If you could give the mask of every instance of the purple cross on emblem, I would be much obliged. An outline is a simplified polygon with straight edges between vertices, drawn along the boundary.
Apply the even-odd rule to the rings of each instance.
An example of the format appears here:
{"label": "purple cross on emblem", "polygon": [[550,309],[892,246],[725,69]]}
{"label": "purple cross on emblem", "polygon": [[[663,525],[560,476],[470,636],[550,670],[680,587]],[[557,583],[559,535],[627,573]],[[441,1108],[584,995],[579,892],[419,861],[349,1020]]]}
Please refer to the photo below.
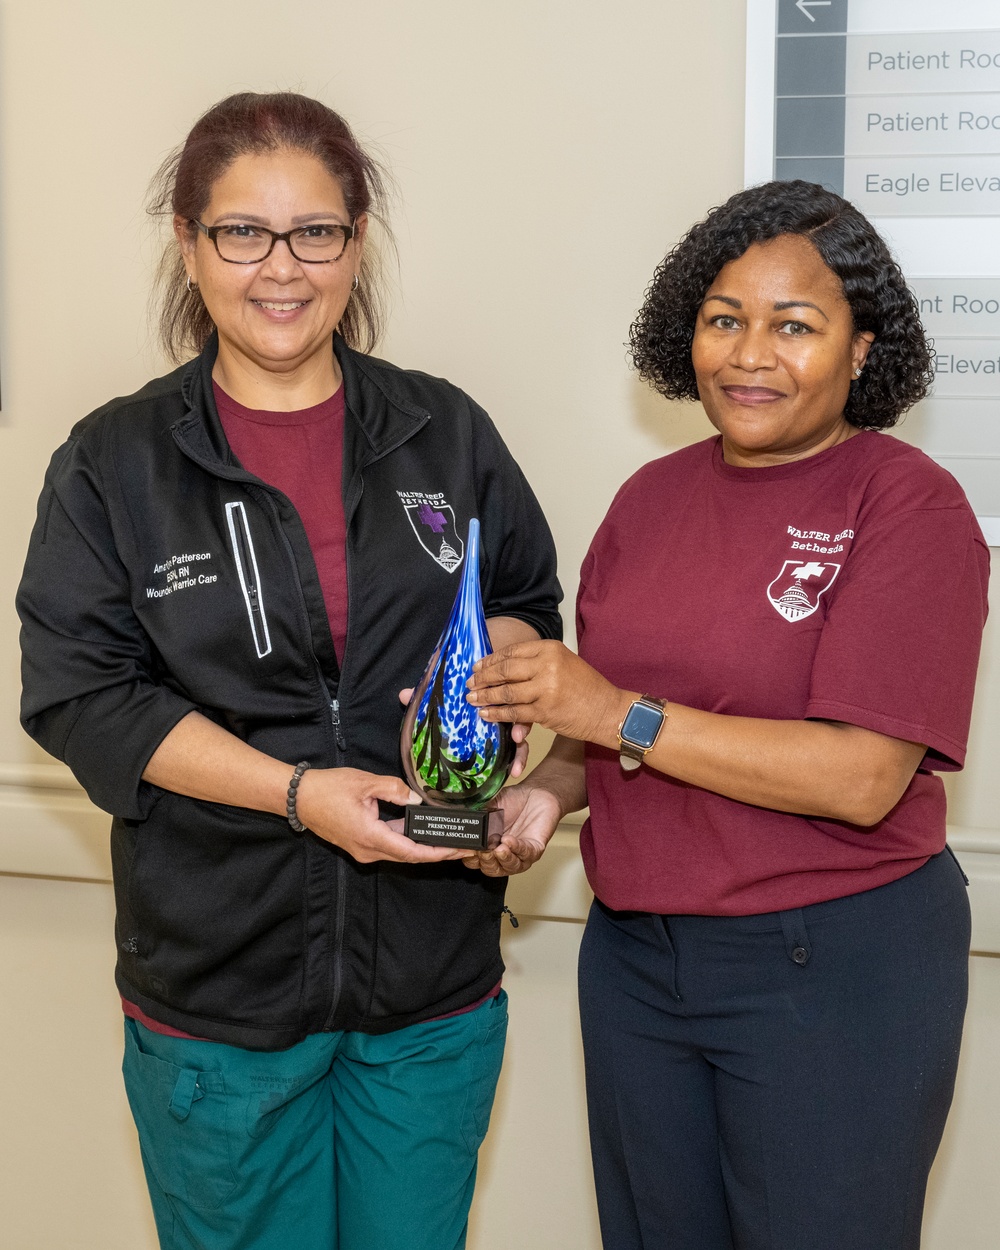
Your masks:
{"label": "purple cross on emblem", "polygon": [[421,523],[429,527],[434,534],[441,534],[446,529],[447,519],[444,514],[433,509],[427,502],[423,502],[416,513]]}

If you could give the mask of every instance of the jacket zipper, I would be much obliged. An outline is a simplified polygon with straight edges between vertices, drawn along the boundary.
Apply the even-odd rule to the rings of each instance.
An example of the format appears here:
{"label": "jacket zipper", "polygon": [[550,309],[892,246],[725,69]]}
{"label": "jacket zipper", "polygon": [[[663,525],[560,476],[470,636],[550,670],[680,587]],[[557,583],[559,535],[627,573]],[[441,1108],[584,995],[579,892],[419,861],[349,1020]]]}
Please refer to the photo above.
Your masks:
{"label": "jacket zipper", "polygon": [[330,700],[331,719],[333,725],[338,747],[342,750],[346,750],[346,741],[341,728],[339,699],[334,698]]}
{"label": "jacket zipper", "polygon": [[[343,939],[346,916],[346,898],[347,884],[344,866],[338,857],[338,890],[333,969],[333,987],[329,1012],[324,1027],[325,1031],[332,1031],[341,996],[343,976]],[[351,524],[364,491],[364,470],[394,451],[416,433],[415,429],[359,468],[357,496],[351,501],[349,513],[345,506],[345,563],[348,591],[348,631],[340,666],[340,681],[338,693],[347,669],[346,661],[351,648],[350,607],[351,570],[352,566],[350,534]],[[334,731],[339,749],[345,752],[347,745],[342,723],[339,697],[330,703]]]}
{"label": "jacket zipper", "polygon": [[[345,867],[341,854],[336,854],[334,860],[337,901],[333,956],[332,960],[333,980],[331,1004],[323,1030],[330,1030],[338,1007],[342,991],[343,939],[345,923],[347,884]],[[338,752],[344,752],[347,744],[342,730],[339,698],[334,698],[327,683],[323,669],[312,645],[312,630],[300,580],[294,579],[298,593],[299,609],[320,689],[323,693],[330,718],[330,726]],[[268,504],[274,513],[276,528],[282,540],[291,569],[296,570],[294,554],[290,541],[281,523],[273,497],[268,493]]]}
{"label": "jacket zipper", "polygon": [[[334,940],[333,965],[333,982],[330,1006],[324,1030],[332,1029],[342,992],[343,968],[343,939],[345,923],[347,884],[345,867],[339,854],[335,857],[337,892],[337,915]],[[351,502],[350,515],[344,514],[348,537],[345,552],[349,599],[351,575],[350,525],[364,491],[363,470],[396,450],[416,434],[422,426],[409,431],[359,469],[359,486],[356,498]],[[332,696],[318,658],[310,645],[320,687],[324,694],[330,714],[332,731],[339,752],[346,751],[347,744],[344,732],[339,699]],[[243,503],[226,504],[231,533],[234,537],[234,553],[238,549],[231,509],[240,508],[253,567],[257,571]],[[275,514],[275,522],[292,569],[296,568],[293,549],[278,515],[271,491],[267,491],[268,502]],[[301,584],[296,576],[300,609],[305,625],[306,637],[312,640],[312,630]],[[342,686],[350,642],[350,605],[348,605],[348,635],[340,668],[340,682]],[[266,620],[259,597],[259,585],[255,579],[258,607],[266,631]],[[247,601],[252,623],[254,619],[249,597]],[[267,645],[269,651],[271,646],[268,634]]]}
{"label": "jacket zipper", "polygon": [[268,655],[272,650],[260,583],[260,577],[244,502],[237,501],[225,504],[227,519],[235,562],[249,618],[257,656],[261,659]]}

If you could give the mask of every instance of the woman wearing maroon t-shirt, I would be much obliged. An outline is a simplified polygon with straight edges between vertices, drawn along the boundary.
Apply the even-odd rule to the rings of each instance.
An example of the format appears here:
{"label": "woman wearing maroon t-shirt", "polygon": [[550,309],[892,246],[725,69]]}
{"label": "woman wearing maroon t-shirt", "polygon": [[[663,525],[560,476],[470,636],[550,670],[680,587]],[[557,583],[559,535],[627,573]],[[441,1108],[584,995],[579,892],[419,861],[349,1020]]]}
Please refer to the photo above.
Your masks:
{"label": "woman wearing maroon t-shirt", "polygon": [[[881,433],[927,392],[932,364],[914,300],[884,243],[856,208],[815,184],[769,183],[738,194],[692,229],[658,268],[631,336],[641,373],[668,398],[699,398],[719,435],[645,466],[620,490],[584,561],[578,604],[580,658],[556,642],[512,645],[482,663],[469,696],[487,718],[539,722],[560,734],[549,756],[506,800],[556,816],[590,804],[581,849],[596,897],[581,950],[580,987],[593,1153],[604,1243],[611,1250],[916,1250],[925,1186],[952,1096],[966,997],[970,915],[961,871],[946,848],[942,772],[962,768],[986,603],[988,552],[960,486],[916,448]],[[543,851],[545,835],[497,849],[493,872],[519,871]]]}
{"label": "woman wearing maroon t-shirt", "polygon": [[554,545],[530,489],[486,414],[454,385],[368,356],[381,328],[378,275],[364,246],[370,217],[386,206],[380,174],[342,119],[321,103],[293,93],[243,93],[210,108],[161,172],[154,210],[172,217],[175,237],[165,257],[164,341],[182,367],[83,419],[52,459],[19,595],[24,657],[23,723],[36,739],[71,766],[95,802],[111,812],[119,986],[125,1010],[125,1078],[162,1245],[180,1250],[460,1250],[504,1047],[506,1008],[499,941],[504,883],[458,862],[465,852],[416,845],[389,822],[412,797],[401,775],[399,691],[419,678],[448,616],[471,518],[480,518],[483,599],[494,643],[560,636]]}

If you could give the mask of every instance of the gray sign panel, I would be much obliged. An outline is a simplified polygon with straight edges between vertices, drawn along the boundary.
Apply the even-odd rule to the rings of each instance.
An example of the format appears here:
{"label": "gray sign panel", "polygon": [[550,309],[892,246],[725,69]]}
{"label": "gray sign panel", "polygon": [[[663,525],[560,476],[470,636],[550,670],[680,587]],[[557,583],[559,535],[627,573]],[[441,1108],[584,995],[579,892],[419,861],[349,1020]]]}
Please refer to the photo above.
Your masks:
{"label": "gray sign panel", "polygon": [[922,322],[928,333],[935,336],[1000,338],[1000,277],[919,277],[910,279],[910,285],[919,301]]}
{"label": "gray sign panel", "polygon": [[775,150],[777,157],[843,156],[845,149],[844,99],[834,97],[792,98],[778,98],[776,105],[776,127]]}
{"label": "gray sign panel", "polygon": [[876,217],[901,216],[1000,216],[1000,156],[915,156],[889,156],[849,157],[845,159],[844,194],[868,215]]}
{"label": "gray sign panel", "polygon": [[778,21],[777,28],[779,35],[792,34],[820,34],[830,32],[841,33],[847,31],[848,0],[778,0]]}
{"label": "gray sign panel", "polygon": [[954,33],[908,33],[888,35],[856,34],[847,37],[846,89],[849,94],[952,92],[969,93],[1000,90],[1000,30]]}
{"label": "gray sign panel", "polygon": [[[932,456],[947,455],[966,457],[982,454],[1000,458],[1000,401],[989,398],[952,397],[932,395],[905,416],[892,433],[919,446]],[[998,472],[993,512],[1000,517],[1000,474]]]}
{"label": "gray sign panel", "polygon": [[845,86],[847,37],[843,36],[831,36],[824,38],[786,38],[777,40],[776,59],[776,95],[784,96],[844,95]]}
{"label": "gray sign panel", "polygon": [[995,154],[1000,153],[1000,93],[934,94],[899,96],[853,96],[846,99],[844,133],[845,153],[850,156],[869,154]]}
{"label": "gray sign panel", "polygon": [[933,390],[934,397],[979,397],[1000,399],[1000,340],[961,339],[941,337],[934,339],[935,357],[935,376]]}

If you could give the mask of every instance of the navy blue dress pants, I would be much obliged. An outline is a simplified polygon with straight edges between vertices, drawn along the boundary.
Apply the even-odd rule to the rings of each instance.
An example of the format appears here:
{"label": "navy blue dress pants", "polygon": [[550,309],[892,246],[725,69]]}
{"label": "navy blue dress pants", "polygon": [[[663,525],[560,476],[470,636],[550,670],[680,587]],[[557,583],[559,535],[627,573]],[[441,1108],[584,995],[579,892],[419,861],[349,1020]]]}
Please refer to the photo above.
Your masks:
{"label": "navy blue dress pants", "polygon": [[619,912],[594,903],[580,952],[580,994],[593,1160],[604,1250],[918,1250],[926,1180],[941,1137],[953,1093],[967,993],[970,918],[965,879],[948,850],[897,882],[844,898],[784,912],[735,918]]}

